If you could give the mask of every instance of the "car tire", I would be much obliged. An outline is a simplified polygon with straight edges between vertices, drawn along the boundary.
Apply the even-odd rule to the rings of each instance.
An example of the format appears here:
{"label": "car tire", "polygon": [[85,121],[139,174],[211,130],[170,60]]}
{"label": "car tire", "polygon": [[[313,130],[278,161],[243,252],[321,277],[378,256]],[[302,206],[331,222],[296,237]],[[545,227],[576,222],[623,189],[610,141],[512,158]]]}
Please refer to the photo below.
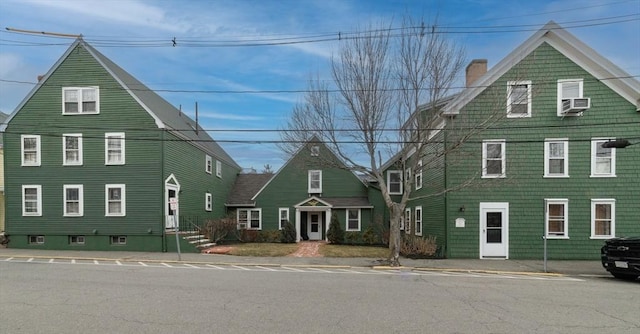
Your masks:
{"label": "car tire", "polygon": [[626,280],[634,280],[638,278],[638,275],[631,274],[615,273],[610,273],[616,278]]}

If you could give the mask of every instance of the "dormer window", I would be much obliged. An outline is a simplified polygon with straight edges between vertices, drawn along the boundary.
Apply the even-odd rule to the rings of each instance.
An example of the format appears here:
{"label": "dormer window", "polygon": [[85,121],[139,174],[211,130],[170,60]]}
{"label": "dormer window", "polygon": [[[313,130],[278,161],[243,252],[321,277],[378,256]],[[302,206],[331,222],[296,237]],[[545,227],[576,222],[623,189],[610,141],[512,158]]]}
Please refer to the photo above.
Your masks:
{"label": "dormer window", "polygon": [[62,113],[65,115],[92,114],[99,114],[99,87],[65,87],[63,90],[63,108]]}

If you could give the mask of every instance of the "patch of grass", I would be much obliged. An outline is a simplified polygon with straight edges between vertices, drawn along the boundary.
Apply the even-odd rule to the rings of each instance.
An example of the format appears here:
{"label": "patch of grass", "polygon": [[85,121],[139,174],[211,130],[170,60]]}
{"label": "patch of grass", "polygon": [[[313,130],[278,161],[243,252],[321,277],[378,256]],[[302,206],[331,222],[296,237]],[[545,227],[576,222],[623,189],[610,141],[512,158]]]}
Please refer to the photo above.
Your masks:
{"label": "patch of grass", "polygon": [[285,256],[292,253],[296,251],[298,247],[298,245],[294,243],[293,244],[277,243],[240,243],[231,245],[231,249],[228,255],[243,256],[253,256],[276,257]]}
{"label": "patch of grass", "polygon": [[320,246],[319,252],[326,257],[361,257],[380,258],[384,258],[388,257],[389,253],[389,249],[386,247],[370,246],[325,244]]}

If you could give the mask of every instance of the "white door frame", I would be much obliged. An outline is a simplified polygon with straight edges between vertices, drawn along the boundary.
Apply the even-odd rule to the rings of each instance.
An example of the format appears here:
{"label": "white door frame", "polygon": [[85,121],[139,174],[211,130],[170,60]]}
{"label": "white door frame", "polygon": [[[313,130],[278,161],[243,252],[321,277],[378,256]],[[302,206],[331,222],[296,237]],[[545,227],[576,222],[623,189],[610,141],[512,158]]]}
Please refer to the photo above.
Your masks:
{"label": "white door frame", "polygon": [[[308,217],[307,222],[307,234],[309,238],[309,240],[322,240],[322,211],[309,211],[307,214]],[[314,237],[312,237],[311,227],[312,223],[312,219],[313,215],[317,217],[318,230],[319,231],[314,234]]]}
{"label": "white door frame", "polygon": [[[165,181],[164,209],[165,225],[165,229],[172,229],[176,227],[175,225],[179,216],[179,199],[180,185],[177,180],[172,173]],[[170,204],[169,195],[170,190],[173,190],[175,193],[175,197],[178,201],[176,211],[175,209],[172,216],[169,215]]]}
{"label": "white door frame", "polygon": [[[509,259],[509,202],[481,202],[479,206],[479,250],[480,258],[498,258]],[[500,212],[502,217],[501,236],[501,243],[491,244],[486,242],[487,225],[486,218],[486,213],[490,212]]]}

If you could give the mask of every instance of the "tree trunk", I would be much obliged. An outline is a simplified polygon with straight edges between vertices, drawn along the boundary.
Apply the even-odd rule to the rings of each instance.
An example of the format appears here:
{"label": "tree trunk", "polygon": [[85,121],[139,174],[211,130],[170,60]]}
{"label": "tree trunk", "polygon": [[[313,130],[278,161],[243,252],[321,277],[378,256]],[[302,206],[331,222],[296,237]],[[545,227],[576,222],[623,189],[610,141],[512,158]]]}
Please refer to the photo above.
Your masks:
{"label": "tree trunk", "polygon": [[400,254],[401,239],[400,226],[400,221],[402,214],[402,210],[399,210],[399,206],[396,204],[394,204],[390,211],[391,219],[390,223],[389,248],[389,262],[390,266],[394,267],[398,267],[401,265],[399,260]]}

